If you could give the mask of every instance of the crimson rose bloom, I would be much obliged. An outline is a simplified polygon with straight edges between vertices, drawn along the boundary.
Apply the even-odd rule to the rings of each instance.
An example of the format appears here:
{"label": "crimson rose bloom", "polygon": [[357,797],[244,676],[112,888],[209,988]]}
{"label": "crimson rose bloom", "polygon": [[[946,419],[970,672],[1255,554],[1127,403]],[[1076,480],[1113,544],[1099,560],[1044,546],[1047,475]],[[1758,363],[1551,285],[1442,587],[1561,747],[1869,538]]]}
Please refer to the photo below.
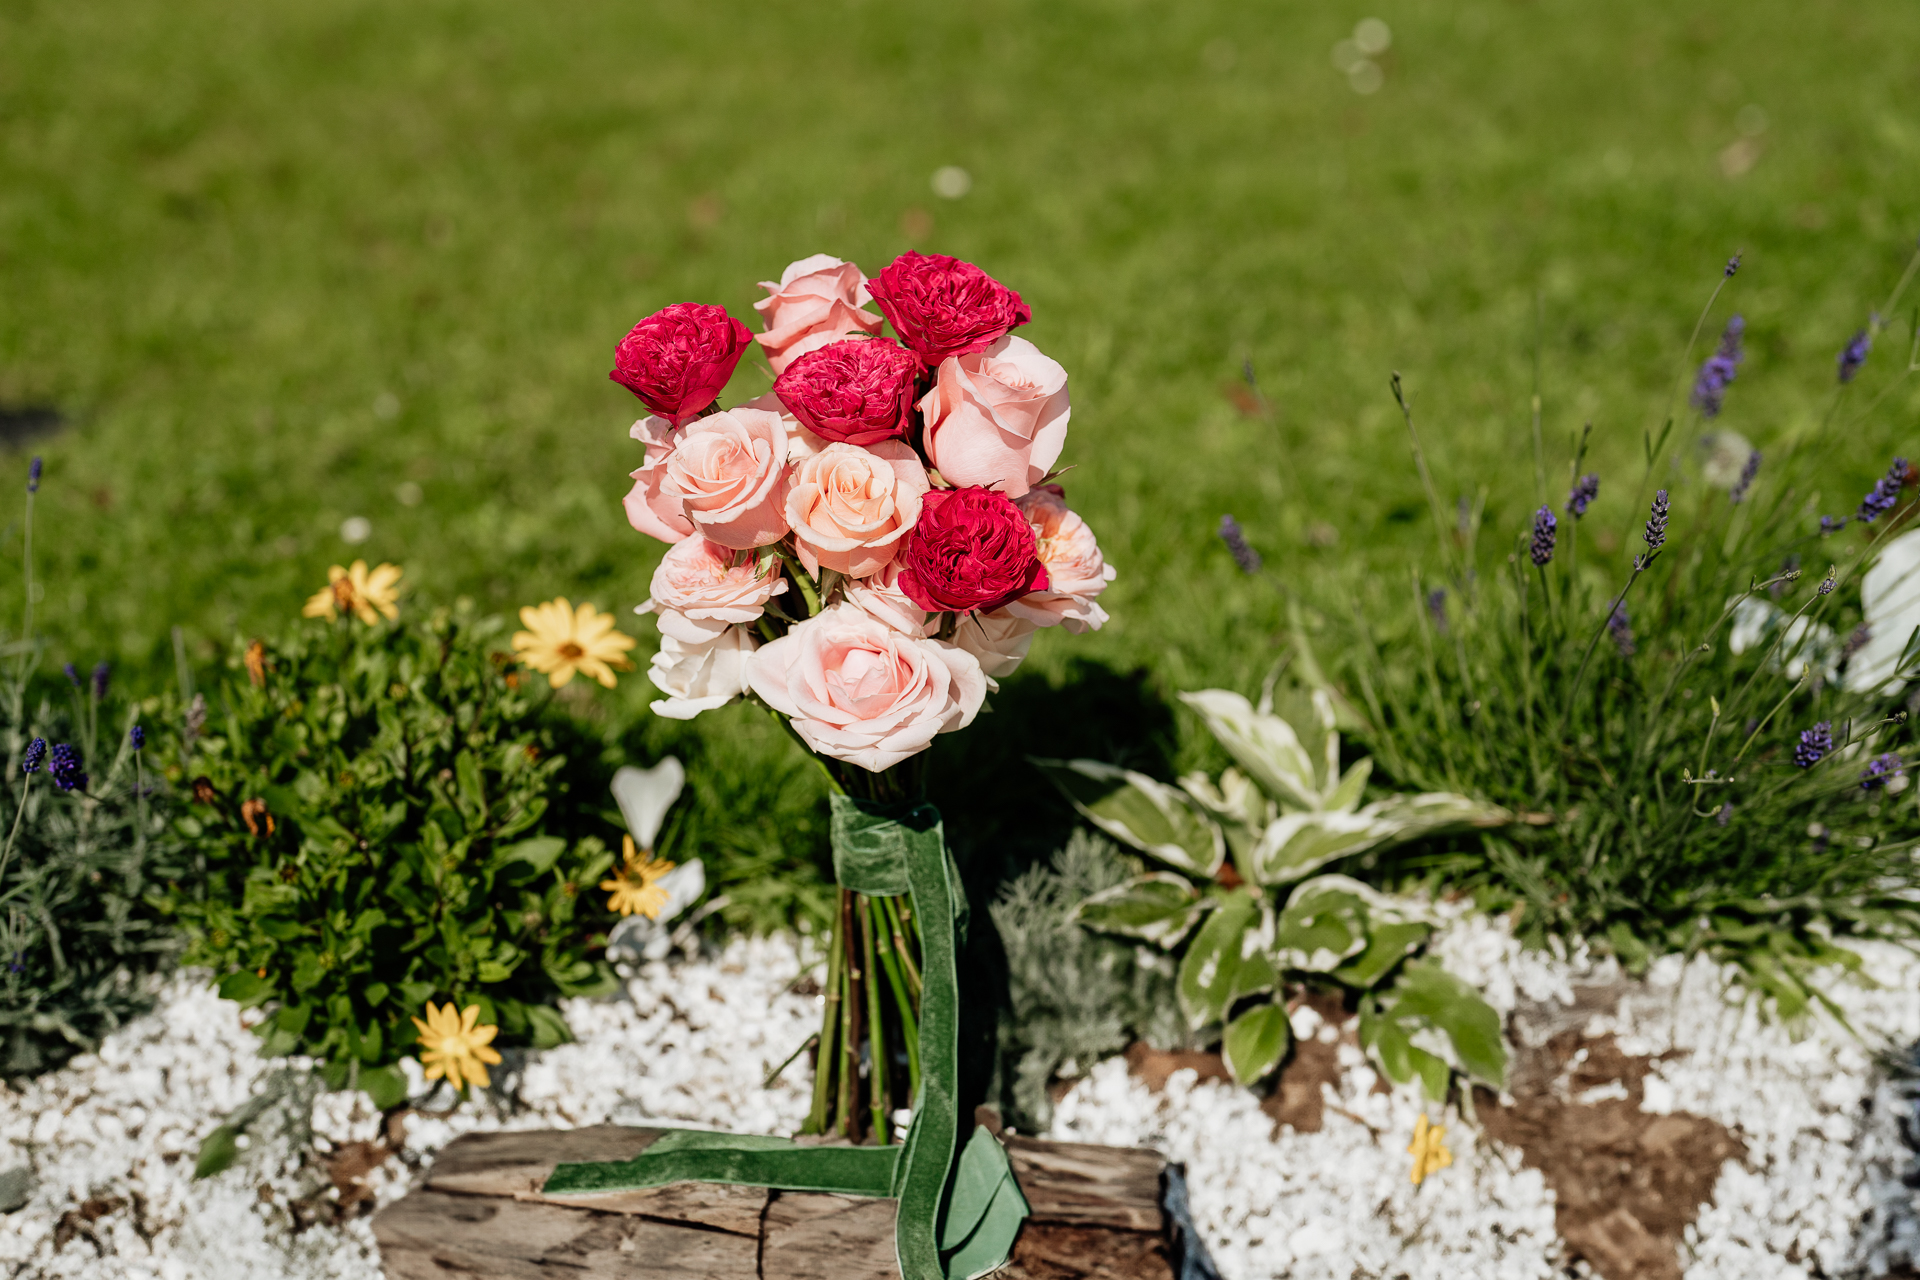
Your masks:
{"label": "crimson rose bloom", "polygon": [[715,401],[751,342],[751,332],[721,306],[689,303],[675,303],[639,322],[619,344],[610,378],[628,388],[649,408],[679,427]]}
{"label": "crimson rose bloom", "polygon": [[909,435],[920,363],[910,352],[885,339],[851,339],[834,343],[799,356],[775,379],[774,394],[798,420],[826,440],[864,446]]}
{"label": "crimson rose bloom", "polygon": [[922,255],[909,250],[867,283],[869,292],[904,343],[931,367],[947,357],[974,353],[985,349],[1012,329],[1031,320],[1031,312],[1018,295],[974,265],[946,255]]}
{"label": "crimson rose bloom", "polygon": [[979,486],[933,491],[924,494],[920,518],[902,545],[897,585],[916,604],[931,612],[991,611],[1033,591],[1047,589],[1050,581],[1037,553],[1036,535],[1025,514],[1005,495]]}

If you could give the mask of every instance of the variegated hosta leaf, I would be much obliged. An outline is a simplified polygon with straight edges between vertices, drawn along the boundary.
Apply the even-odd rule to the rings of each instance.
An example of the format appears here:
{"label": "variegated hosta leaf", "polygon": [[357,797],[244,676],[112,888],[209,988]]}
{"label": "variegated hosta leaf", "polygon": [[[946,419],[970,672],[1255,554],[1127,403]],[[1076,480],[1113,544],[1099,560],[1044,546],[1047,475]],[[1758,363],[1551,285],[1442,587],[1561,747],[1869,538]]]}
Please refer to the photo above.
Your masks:
{"label": "variegated hosta leaf", "polygon": [[1180,694],[1181,700],[1201,715],[1213,735],[1254,781],[1277,800],[1310,809],[1321,808],[1324,787],[1314,760],[1289,722],[1276,716],[1259,712],[1241,695],[1230,691],[1214,689]]}
{"label": "variegated hosta leaf", "polygon": [[1296,812],[1283,815],[1270,824],[1253,853],[1252,864],[1255,882],[1271,887],[1296,881],[1337,858],[1365,851],[1383,842],[1373,820],[1362,813],[1318,812]]}
{"label": "variegated hosta leaf", "polygon": [[1366,949],[1328,975],[1350,986],[1364,990],[1371,988],[1397,964],[1426,942],[1433,932],[1433,925],[1420,921],[1383,921],[1371,919]]}
{"label": "variegated hosta leaf", "polygon": [[1511,823],[1515,815],[1501,807],[1483,803],[1466,796],[1453,793],[1430,793],[1393,795],[1367,806],[1359,812],[1375,823],[1384,844],[1399,843],[1451,830],[1498,827]]}
{"label": "variegated hosta leaf", "polygon": [[1371,758],[1363,757],[1348,769],[1327,799],[1323,809],[1332,811],[1351,811],[1358,807],[1373,768]]}
{"label": "variegated hosta leaf", "polygon": [[1274,962],[1280,970],[1302,970],[1325,973],[1339,967],[1343,962],[1365,950],[1370,934],[1365,899],[1336,882],[1339,877],[1327,877],[1300,886],[1279,916],[1274,945]]}
{"label": "variegated hosta leaf", "polygon": [[1141,774],[1098,761],[1079,759],[1069,761],[1037,759],[1033,761],[1056,784],[1083,816],[1105,833],[1186,873],[1204,879],[1212,879],[1224,861],[1225,841],[1216,824],[1196,807],[1181,790]]}
{"label": "variegated hosta leaf", "polygon": [[1074,917],[1083,926],[1145,941],[1170,949],[1183,939],[1211,904],[1187,880],[1170,872],[1151,872],[1088,897],[1077,906]]}
{"label": "variegated hosta leaf", "polygon": [[1203,773],[1197,771],[1181,777],[1180,785],[1197,804],[1214,818],[1225,838],[1228,854],[1244,878],[1250,878],[1251,856],[1274,812],[1273,802],[1241,772],[1229,766],[1222,774],[1217,785]]}
{"label": "variegated hosta leaf", "polygon": [[1222,1021],[1236,1000],[1273,989],[1277,976],[1268,954],[1273,940],[1274,918],[1271,905],[1247,892],[1229,892],[1201,927],[1181,963],[1177,977],[1177,994],[1190,1026],[1196,1029]]}
{"label": "variegated hosta leaf", "polygon": [[1225,1026],[1222,1053],[1228,1069],[1235,1081],[1244,1085],[1254,1085],[1277,1068],[1290,1043],[1291,1029],[1286,1009],[1276,1002],[1258,1005],[1236,1017]]}

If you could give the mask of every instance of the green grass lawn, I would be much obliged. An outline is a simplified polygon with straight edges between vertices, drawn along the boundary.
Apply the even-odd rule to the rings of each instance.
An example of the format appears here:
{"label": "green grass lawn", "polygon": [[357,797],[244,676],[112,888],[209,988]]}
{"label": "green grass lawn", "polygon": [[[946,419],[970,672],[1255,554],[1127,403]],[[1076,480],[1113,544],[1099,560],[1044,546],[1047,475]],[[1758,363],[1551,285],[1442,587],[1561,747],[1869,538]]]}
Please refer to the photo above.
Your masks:
{"label": "green grass lawn", "polygon": [[[1212,534],[1221,512],[1237,514],[1281,581],[1328,602],[1357,574],[1397,583],[1430,531],[1386,377],[1399,368],[1414,391],[1445,496],[1499,483],[1489,527],[1517,532],[1533,503],[1529,407],[1536,333],[1555,498],[1569,433],[1593,421],[1602,521],[1625,526],[1644,428],[1657,423],[1697,309],[1729,252],[1746,254],[1729,298],[1749,319],[1749,356],[1724,421],[1763,445],[1818,418],[1837,350],[1900,271],[1920,226],[1920,8],[1888,0],[1852,5],[1517,2],[908,4],[527,6],[477,0],[263,6],[0,0],[0,408],[55,405],[70,425],[19,450],[48,456],[37,541],[53,657],[169,671],[175,623],[201,661],[292,614],[334,561],[394,559],[420,591],[505,608],[563,593],[624,611],[640,600],[661,548],[627,528],[618,503],[641,450],[625,436],[638,404],[605,376],[616,340],[641,316],[679,299],[723,302],[739,316],[789,259],[828,250],[875,270],[909,246],[965,256],[1023,292],[1036,318],[1025,334],[1070,369],[1075,405],[1067,485],[1121,571],[1098,636],[1044,635],[995,732],[948,751],[956,780],[1020,748],[1117,755],[1176,740],[1156,694],[1206,683],[1257,684],[1285,614],[1272,586],[1240,576]],[[1920,402],[1903,388],[1878,420],[1830,450],[1826,481],[1842,510],[1881,472]],[[771,728],[738,708],[697,729],[735,772],[787,750]],[[1370,13],[1392,26],[1378,92],[1357,94],[1329,51]],[[972,191],[944,201],[928,185],[944,164],[968,169]],[[1905,320],[1876,351],[1869,379],[1905,362]],[[735,379],[738,397],[766,388],[765,364],[752,356]],[[1236,389],[1251,359],[1267,409]],[[678,728],[644,724],[651,745],[687,740]],[[372,524],[363,546],[341,541],[350,516]],[[616,699],[637,708],[649,689],[635,676]],[[0,586],[0,617],[19,608],[12,580]]]}

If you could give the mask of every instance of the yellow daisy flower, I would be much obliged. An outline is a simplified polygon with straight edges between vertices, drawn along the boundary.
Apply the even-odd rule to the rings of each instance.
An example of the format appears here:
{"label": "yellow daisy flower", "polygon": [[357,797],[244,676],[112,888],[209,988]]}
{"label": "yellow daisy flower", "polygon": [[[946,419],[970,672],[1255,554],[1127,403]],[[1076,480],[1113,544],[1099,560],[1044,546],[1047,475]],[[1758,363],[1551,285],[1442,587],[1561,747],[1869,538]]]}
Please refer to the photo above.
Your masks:
{"label": "yellow daisy flower", "polygon": [[469,1083],[485,1088],[490,1082],[485,1064],[500,1064],[502,1055],[488,1046],[499,1030],[495,1025],[476,1025],[480,1012],[479,1006],[473,1004],[458,1014],[452,1001],[439,1009],[429,1000],[426,1006],[427,1020],[411,1019],[419,1030],[420,1060],[428,1080],[444,1077],[457,1089],[464,1090]]}
{"label": "yellow daisy flower", "polygon": [[610,689],[616,685],[613,669],[631,669],[633,664],[623,655],[636,644],[635,639],[615,629],[614,616],[599,612],[592,603],[583,603],[577,610],[563,597],[541,604],[520,609],[520,618],[528,630],[516,632],[511,641],[520,658],[533,669],[548,674],[552,687],[563,687],[579,671]]}
{"label": "yellow daisy flower", "polygon": [[1446,1127],[1431,1125],[1426,1115],[1422,1114],[1417,1119],[1412,1143],[1407,1150],[1414,1158],[1410,1179],[1414,1185],[1419,1186],[1425,1177],[1453,1164],[1451,1155],[1444,1142]]}
{"label": "yellow daisy flower", "polygon": [[601,881],[599,888],[610,892],[607,908],[624,916],[640,913],[655,921],[670,899],[669,892],[655,883],[674,868],[674,862],[656,859],[650,850],[638,851],[631,835],[623,837],[624,866],[618,876]]}
{"label": "yellow daisy flower", "polygon": [[370,572],[365,560],[356,560],[350,569],[335,565],[328,569],[329,585],[310,598],[304,606],[303,616],[332,619],[349,612],[366,625],[374,625],[382,615],[391,620],[397,617],[398,582],[403,573],[402,569],[390,563],[383,563]]}

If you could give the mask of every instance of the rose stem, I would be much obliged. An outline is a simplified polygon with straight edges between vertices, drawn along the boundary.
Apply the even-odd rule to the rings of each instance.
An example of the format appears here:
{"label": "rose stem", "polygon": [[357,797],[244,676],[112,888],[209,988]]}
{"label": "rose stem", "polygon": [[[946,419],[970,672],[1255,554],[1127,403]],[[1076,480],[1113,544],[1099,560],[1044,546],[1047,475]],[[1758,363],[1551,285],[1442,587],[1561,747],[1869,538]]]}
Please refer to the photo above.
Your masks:
{"label": "rose stem", "polygon": [[907,930],[900,917],[908,914],[904,902],[897,898],[882,899],[889,916],[894,946],[898,953],[909,989],[916,998],[920,994],[922,986],[921,976],[909,950],[904,934]]}
{"label": "rose stem", "polygon": [[874,1135],[879,1145],[891,1145],[885,1103],[885,1090],[888,1059],[884,1047],[884,1027],[881,1016],[881,995],[876,962],[876,946],[870,904],[856,898],[855,911],[859,918],[866,983],[866,1007],[870,1057],[869,1104]]}
{"label": "rose stem", "polygon": [[857,1025],[859,972],[851,928],[851,892],[842,888],[840,892],[841,937],[847,950],[845,997],[841,1003],[841,1071],[836,1098],[836,1127],[846,1136],[854,1136],[852,1093],[858,1069],[858,1042]]}
{"label": "rose stem", "polygon": [[870,904],[875,917],[877,947],[882,965],[887,975],[895,1003],[900,1015],[904,1043],[908,1061],[908,1106],[917,1093],[920,1074],[917,1040],[917,1022],[901,972],[894,945],[888,941],[885,899],[875,899]]}
{"label": "rose stem", "polygon": [[828,1106],[837,1050],[838,1012],[844,980],[839,921],[837,917],[831,930],[828,951],[824,1014],[815,1061],[815,1076],[812,1106],[805,1132],[823,1135],[827,1130]]}

